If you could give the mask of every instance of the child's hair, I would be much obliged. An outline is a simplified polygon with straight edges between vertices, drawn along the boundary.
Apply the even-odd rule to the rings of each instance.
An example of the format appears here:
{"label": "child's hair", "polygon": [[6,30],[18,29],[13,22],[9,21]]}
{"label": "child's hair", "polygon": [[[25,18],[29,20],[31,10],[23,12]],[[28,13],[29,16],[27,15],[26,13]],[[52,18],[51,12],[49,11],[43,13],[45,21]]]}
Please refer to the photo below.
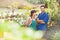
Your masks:
{"label": "child's hair", "polygon": [[36,10],[31,10],[30,14],[31,12],[30,16],[31,18],[33,14],[36,13]]}
{"label": "child's hair", "polygon": [[41,5],[40,7],[44,7],[45,9],[45,5]]}

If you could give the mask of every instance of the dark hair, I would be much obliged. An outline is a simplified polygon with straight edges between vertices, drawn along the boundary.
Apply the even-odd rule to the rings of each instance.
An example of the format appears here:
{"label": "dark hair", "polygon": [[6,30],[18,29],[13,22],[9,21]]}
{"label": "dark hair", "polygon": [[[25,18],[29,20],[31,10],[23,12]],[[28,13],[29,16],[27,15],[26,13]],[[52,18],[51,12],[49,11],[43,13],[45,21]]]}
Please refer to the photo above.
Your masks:
{"label": "dark hair", "polygon": [[33,14],[36,13],[36,10],[31,10],[30,14],[31,12],[30,16],[31,18]]}
{"label": "dark hair", "polygon": [[44,7],[45,9],[45,5],[41,5],[40,7]]}

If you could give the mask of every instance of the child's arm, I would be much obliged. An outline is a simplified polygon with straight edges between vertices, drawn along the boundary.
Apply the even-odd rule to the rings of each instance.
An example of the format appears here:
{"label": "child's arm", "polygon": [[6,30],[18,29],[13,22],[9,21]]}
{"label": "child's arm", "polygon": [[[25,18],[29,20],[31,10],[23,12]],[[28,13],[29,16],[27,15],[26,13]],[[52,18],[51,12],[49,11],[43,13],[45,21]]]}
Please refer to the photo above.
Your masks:
{"label": "child's arm", "polygon": [[31,19],[30,17],[26,22],[26,26],[29,26],[32,20]]}
{"label": "child's arm", "polygon": [[42,20],[39,20],[39,18],[37,18],[37,22],[41,24],[45,24],[46,23]]}

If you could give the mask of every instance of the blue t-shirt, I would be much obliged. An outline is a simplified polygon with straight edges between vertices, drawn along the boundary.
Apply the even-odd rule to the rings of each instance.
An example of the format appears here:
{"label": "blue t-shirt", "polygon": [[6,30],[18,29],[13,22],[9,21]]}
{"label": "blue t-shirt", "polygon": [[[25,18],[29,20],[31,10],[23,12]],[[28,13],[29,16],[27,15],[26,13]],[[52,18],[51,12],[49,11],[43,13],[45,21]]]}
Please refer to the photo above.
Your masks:
{"label": "blue t-shirt", "polygon": [[47,25],[49,17],[47,13],[45,12],[43,13],[39,13],[38,17],[36,17],[40,19],[38,20],[42,20],[46,23],[44,24],[42,24],[38,23],[37,28],[37,30],[46,30],[47,29]]}

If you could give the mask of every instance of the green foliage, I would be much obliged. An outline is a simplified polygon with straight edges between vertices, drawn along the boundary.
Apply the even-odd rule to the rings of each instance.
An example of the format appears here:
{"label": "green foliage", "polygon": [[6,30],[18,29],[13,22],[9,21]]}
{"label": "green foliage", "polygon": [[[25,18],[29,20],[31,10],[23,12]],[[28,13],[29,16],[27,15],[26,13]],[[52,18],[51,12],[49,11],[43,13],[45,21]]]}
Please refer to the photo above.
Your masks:
{"label": "green foliage", "polygon": [[32,4],[38,4],[40,1],[41,0],[25,0]]}
{"label": "green foliage", "polygon": [[[11,21],[7,20],[9,19],[4,20],[0,20],[0,31],[4,32],[8,32],[9,34],[9,32],[13,34],[12,35],[16,36],[13,38],[17,38],[20,37],[20,33],[22,35],[22,39],[25,40],[33,40],[35,39],[31,36],[29,36],[24,32],[28,31],[26,29],[28,28],[25,28],[25,23],[27,19],[30,15],[31,8],[32,9],[34,8],[31,6],[24,6],[23,8],[18,10],[19,12],[19,13],[16,18],[15,20]],[[59,19],[58,17],[58,13],[60,13],[60,6],[57,13],[55,8],[57,8],[55,6],[58,6],[56,5],[54,6],[55,2],[57,1],[55,0],[45,0],[44,3],[47,3],[48,8],[46,8],[46,12],[48,13],[52,20],[53,21],[55,21]],[[56,32],[52,37],[52,40],[59,40],[60,38],[59,34],[60,36],[60,32]],[[32,4],[38,4],[40,1],[41,0],[26,0]],[[40,10],[37,6],[37,8],[34,9],[37,10],[37,14]],[[4,12],[3,9],[2,12]],[[54,4],[53,5],[53,3],[54,3]],[[17,27],[14,27],[15,26]],[[15,31],[14,32],[14,30],[15,30]],[[13,32],[12,33],[12,31],[13,31]],[[33,30],[33,32],[34,32],[34,31]],[[16,32],[16,33],[15,34],[15,32]]]}
{"label": "green foliage", "polygon": [[32,6],[24,6],[23,9],[30,10],[34,7]]}
{"label": "green foliage", "polygon": [[52,34],[52,40],[60,40],[60,36],[58,35],[60,35],[60,31],[56,32],[53,36]]}

